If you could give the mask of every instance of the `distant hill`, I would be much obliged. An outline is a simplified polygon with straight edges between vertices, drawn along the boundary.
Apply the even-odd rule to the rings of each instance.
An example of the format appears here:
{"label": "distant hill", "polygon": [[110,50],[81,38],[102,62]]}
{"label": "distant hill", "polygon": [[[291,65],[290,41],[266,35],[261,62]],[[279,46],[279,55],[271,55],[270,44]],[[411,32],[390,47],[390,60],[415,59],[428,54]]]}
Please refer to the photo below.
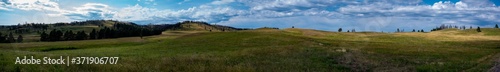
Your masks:
{"label": "distant hill", "polygon": [[230,31],[245,30],[247,29],[236,28],[228,26],[219,25],[209,24],[205,22],[191,21],[183,21],[185,22],[181,22],[174,24],[170,24],[166,26],[166,29],[169,30],[173,30],[190,31],[213,31],[217,32]]}
{"label": "distant hill", "polygon": [[112,27],[116,24],[124,24],[138,26],[137,24],[130,22],[125,22],[110,20],[88,20],[84,21],[77,21],[66,23],[61,22],[59,23],[53,23],[49,24],[45,23],[27,23],[15,25],[7,26],[0,26],[0,32],[5,33],[14,32],[12,33],[19,34],[36,34],[41,32],[42,31],[49,31],[55,29],[60,30],[64,30],[64,31],[68,30],[77,31],[82,31],[89,32],[93,29],[100,29],[104,27]]}
{"label": "distant hill", "polygon": [[477,28],[469,29],[462,30],[460,29],[452,28],[450,29],[445,29],[436,31],[432,31],[431,33],[442,34],[459,35],[481,35],[492,36],[496,36],[500,35],[500,29],[494,28],[481,28],[481,31],[483,32],[479,32],[475,31],[477,30]]}

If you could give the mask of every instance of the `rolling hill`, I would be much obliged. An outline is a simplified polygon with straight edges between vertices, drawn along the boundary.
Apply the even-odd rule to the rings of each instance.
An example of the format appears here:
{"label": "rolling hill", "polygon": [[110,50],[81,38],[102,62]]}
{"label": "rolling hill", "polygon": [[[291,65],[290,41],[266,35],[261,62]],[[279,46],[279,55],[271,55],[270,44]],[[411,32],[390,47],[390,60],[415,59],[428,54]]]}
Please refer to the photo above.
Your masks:
{"label": "rolling hill", "polygon": [[165,27],[168,27],[166,28],[167,30],[182,31],[211,31],[215,32],[232,31],[243,30],[245,29],[236,28],[228,26],[219,25],[215,25],[209,24],[205,22],[189,21],[183,21],[185,22],[180,22],[175,24],[171,24]]}

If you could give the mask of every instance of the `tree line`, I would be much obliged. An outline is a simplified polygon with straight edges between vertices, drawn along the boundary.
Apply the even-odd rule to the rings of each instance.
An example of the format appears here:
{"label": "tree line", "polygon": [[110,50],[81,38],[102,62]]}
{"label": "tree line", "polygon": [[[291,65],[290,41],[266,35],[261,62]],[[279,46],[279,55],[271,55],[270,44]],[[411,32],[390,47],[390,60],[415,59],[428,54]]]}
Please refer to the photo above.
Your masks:
{"label": "tree line", "polygon": [[145,26],[141,26],[134,24],[116,23],[118,24],[114,24],[112,28],[106,27],[100,29],[98,30],[94,29],[93,28],[91,32],[87,33],[84,31],[78,31],[74,32],[71,30],[64,31],[55,29],[51,30],[49,33],[43,32],[40,35],[40,41],[60,41],[79,40],[98,39],[114,38],[125,37],[131,37],[140,36],[142,39],[142,36],[146,36],[157,35],[161,34],[161,32],[165,29],[157,28],[153,28]]}
{"label": "tree line", "polygon": [[[432,29],[431,31],[436,31],[445,29],[449,29],[453,28],[463,30],[467,29],[466,26],[458,26],[446,25],[442,25],[438,27]],[[482,32],[480,27],[478,26],[476,29],[477,32]],[[494,27],[495,28],[497,28],[498,30],[499,27],[497,23]],[[472,25],[471,27],[470,25],[469,29],[473,29]]]}
{"label": "tree line", "polygon": [[19,43],[23,42],[23,36],[22,35],[18,35],[17,39],[16,37],[15,39],[14,36],[11,31],[8,35],[2,35],[4,34],[0,33],[0,43],[17,43],[15,42]]}

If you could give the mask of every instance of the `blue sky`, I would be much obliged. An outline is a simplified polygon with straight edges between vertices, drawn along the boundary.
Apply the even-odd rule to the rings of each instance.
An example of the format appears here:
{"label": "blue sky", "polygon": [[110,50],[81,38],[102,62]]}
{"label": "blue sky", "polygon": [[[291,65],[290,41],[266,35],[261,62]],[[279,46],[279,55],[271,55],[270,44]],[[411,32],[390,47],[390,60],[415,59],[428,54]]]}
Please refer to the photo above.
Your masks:
{"label": "blue sky", "polygon": [[344,29],[355,29],[358,31],[379,31],[392,32],[398,28],[407,29],[404,31],[411,31],[411,29],[423,29],[427,31],[442,24],[455,25],[490,27],[500,23],[500,0],[0,0],[0,25],[14,25],[19,23],[32,22],[41,23],[39,22],[49,23],[79,21],[97,19],[108,19],[133,22],[140,24],[145,24],[174,23],[187,20],[203,21],[215,24],[245,28],[272,27],[287,28],[293,26],[300,28],[305,28],[334,31],[341,27]]}

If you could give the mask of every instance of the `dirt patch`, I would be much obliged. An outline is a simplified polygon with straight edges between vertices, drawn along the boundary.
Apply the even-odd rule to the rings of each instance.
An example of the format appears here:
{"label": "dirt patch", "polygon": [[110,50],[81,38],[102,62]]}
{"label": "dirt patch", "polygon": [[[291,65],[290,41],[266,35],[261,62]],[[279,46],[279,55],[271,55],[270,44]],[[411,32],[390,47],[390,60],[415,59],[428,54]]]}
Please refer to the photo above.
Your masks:
{"label": "dirt patch", "polygon": [[495,62],[494,64],[493,67],[490,68],[488,72],[500,72],[500,53],[499,53],[494,56],[495,60],[494,58]]}

